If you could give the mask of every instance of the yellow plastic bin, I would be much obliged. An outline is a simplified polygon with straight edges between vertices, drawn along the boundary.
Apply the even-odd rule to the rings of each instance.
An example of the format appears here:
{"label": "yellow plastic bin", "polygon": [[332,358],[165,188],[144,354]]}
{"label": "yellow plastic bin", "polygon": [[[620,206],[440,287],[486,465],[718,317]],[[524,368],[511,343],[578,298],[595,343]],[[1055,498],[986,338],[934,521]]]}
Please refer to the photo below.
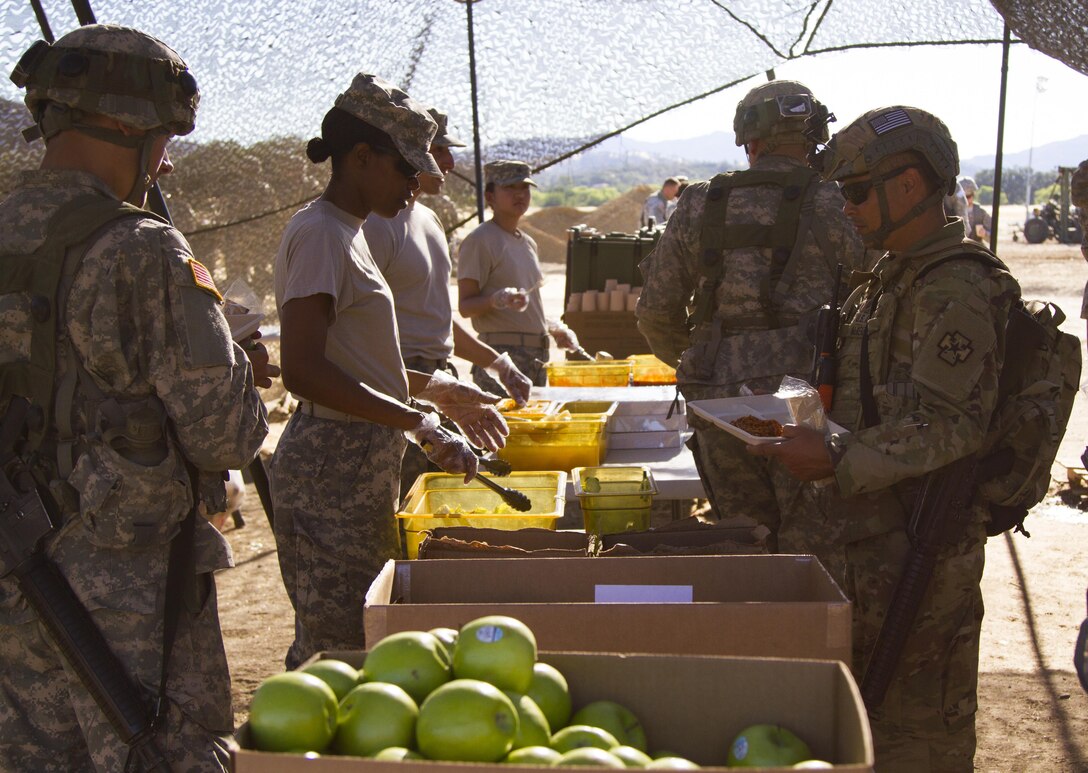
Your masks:
{"label": "yellow plastic bin", "polygon": [[572,472],[574,488],[583,512],[585,532],[590,533],[605,534],[649,529],[653,498],[657,490],[651,471],[644,466],[611,467],[590,466],[575,468]]}
{"label": "yellow plastic bin", "polygon": [[510,431],[504,447],[497,452],[499,458],[508,461],[514,470],[560,470],[567,471],[579,466],[592,466],[601,464],[607,451],[607,428],[611,412],[593,414],[560,416],[552,414],[539,418],[509,422]]}
{"label": "yellow plastic bin", "polygon": [[548,386],[589,387],[629,386],[631,371],[631,361],[625,360],[595,361],[551,361],[546,364]]}
{"label": "yellow plastic bin", "polygon": [[562,471],[517,472],[505,477],[492,477],[503,486],[520,491],[528,497],[532,506],[528,512],[518,512],[504,502],[500,496],[475,479],[464,485],[462,476],[443,473],[426,473],[419,476],[408,493],[403,508],[396,516],[405,537],[405,543],[408,559],[416,559],[425,531],[435,528],[463,526],[512,530],[527,528],[544,528],[553,530],[564,509],[567,474]]}
{"label": "yellow plastic bin", "polygon": [[676,383],[676,369],[668,365],[652,354],[629,355],[632,365],[631,386],[671,385]]}
{"label": "yellow plastic bin", "polygon": [[530,399],[521,408],[517,407],[514,400],[507,398],[500,401],[496,407],[506,418],[515,421],[525,419],[539,418],[554,411],[556,404],[553,400],[539,399]]}

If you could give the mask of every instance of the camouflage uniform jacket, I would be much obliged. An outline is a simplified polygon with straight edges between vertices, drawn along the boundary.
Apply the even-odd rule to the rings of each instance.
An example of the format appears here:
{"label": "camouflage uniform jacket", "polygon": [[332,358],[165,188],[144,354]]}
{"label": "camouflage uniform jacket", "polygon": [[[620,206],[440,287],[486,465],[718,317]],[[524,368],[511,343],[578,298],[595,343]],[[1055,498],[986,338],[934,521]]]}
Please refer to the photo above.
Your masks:
{"label": "camouflage uniform jacket", "polygon": [[[885,254],[869,273],[854,278],[859,284],[844,303],[839,330],[838,373],[831,418],[852,432],[833,435],[830,441],[839,491],[845,497],[881,491],[926,474],[979,449],[996,403],[998,378],[1004,357],[1005,328],[1010,308],[1019,294],[1019,286],[1008,273],[998,272],[973,260],[950,260],[915,278],[933,255],[963,241],[961,222],[952,218],[947,225],[902,252]],[[880,420],[875,426],[864,427],[860,397],[862,339],[866,329],[872,390]]]}
{"label": "camouflage uniform jacket", "polygon": [[[725,331],[716,352],[704,350],[710,347],[691,344],[700,330],[689,331],[688,309],[703,277],[701,231],[710,182],[694,183],[686,189],[654,251],[639,264],[645,284],[636,309],[640,328],[656,355],[671,365],[679,362],[678,381],[689,398],[735,395],[745,382],[756,388],[773,391],[785,373],[807,379],[813,355],[805,317],[832,298],[837,263],[843,263],[846,275],[865,264],[865,247],[842,212],[843,200],[835,184],[815,181],[811,225],[798,259],[799,268],[778,315],[779,327],[771,331],[761,296],[761,287],[770,280],[771,249],[758,247],[738,248],[727,252],[711,320],[704,325],[722,325]],[[726,219],[729,225],[748,223],[771,225],[779,212],[783,189],[770,185],[735,188],[729,198]],[[751,166],[754,171],[788,172],[803,168],[803,162],[779,155],[762,156]],[[713,369],[706,368],[705,358],[712,358]],[[703,372],[711,371],[709,378],[699,374],[701,364]],[[826,254],[821,242],[827,245],[832,254]],[[812,231],[822,229],[821,239]]]}
{"label": "camouflage uniform jacket", "polygon": [[[253,383],[252,369],[241,348],[232,342],[217,294],[198,286],[189,245],[177,230],[155,219],[135,216],[112,222],[90,240],[72,281],[64,320],[65,335],[83,369],[103,396],[123,406],[157,404],[172,428],[166,443],[167,462],[153,468],[120,459],[88,432],[76,447],[82,451],[68,480],[79,495],[79,512],[65,513],[65,522],[47,547],[87,606],[94,608],[93,599],[144,585],[152,609],[160,592],[166,551],[145,548],[168,543],[192,502],[182,455],[203,472],[245,467],[254,457],[268,430],[266,411]],[[104,183],[88,173],[42,169],[26,173],[23,181],[0,206],[0,252],[28,254],[43,242],[52,215],[66,202],[89,193],[115,198]],[[30,356],[29,305],[27,298],[17,294],[0,297],[0,361],[16,361]],[[196,539],[196,571],[205,572],[231,565],[229,546],[209,523],[199,518]],[[73,400],[78,426],[91,427],[96,404],[79,383]],[[13,581],[0,582],[0,611],[24,618],[29,610],[13,608],[18,600]],[[145,511],[138,526],[157,528],[154,534],[131,528],[110,518],[111,512],[135,507]],[[58,354],[58,382],[67,370],[67,358]],[[122,554],[132,563],[118,563]]]}

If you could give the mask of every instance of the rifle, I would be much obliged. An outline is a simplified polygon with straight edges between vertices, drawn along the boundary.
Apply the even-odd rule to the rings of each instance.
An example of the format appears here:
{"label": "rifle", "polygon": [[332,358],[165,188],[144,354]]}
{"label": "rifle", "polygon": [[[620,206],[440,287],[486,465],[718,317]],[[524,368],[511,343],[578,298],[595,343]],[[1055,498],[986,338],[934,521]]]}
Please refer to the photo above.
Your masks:
{"label": "rifle", "polygon": [[867,666],[861,688],[862,699],[870,711],[881,705],[900,659],[933,573],[940,549],[955,539],[962,531],[970,512],[970,504],[973,495],[977,462],[973,453],[928,474],[916,500],[908,528],[912,545]]}
{"label": "rifle", "polygon": [[817,388],[825,413],[830,413],[833,396],[837,365],[835,354],[841,305],[839,300],[844,264],[838,263],[836,278],[831,303],[820,307],[817,314],[815,355],[811,379],[812,385]]}
{"label": "rifle", "polygon": [[16,452],[16,446],[26,427],[29,401],[22,397],[13,397],[0,426],[0,579],[13,575],[22,593],[81,682],[91,695],[117,734],[141,763],[144,771],[171,771],[166,759],[156,743],[150,713],[138,686],[113,651],[91,616],[56,565],[44,555],[40,542],[54,530],[54,525],[28,467]]}

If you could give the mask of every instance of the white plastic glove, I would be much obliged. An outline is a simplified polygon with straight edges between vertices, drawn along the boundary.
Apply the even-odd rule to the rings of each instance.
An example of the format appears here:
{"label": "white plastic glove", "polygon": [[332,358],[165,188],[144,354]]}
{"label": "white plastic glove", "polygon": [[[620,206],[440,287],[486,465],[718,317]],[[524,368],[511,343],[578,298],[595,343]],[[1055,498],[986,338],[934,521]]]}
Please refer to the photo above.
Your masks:
{"label": "white plastic glove", "polygon": [[424,451],[428,459],[449,473],[466,475],[464,480],[466,484],[476,476],[478,468],[478,459],[465,439],[454,434],[440,426],[438,415],[429,412],[415,429],[405,431],[406,437]]}
{"label": "white plastic glove", "polygon": [[415,395],[416,399],[431,404],[456,424],[472,443],[493,452],[503,447],[509,431],[505,420],[495,407],[500,397],[481,390],[474,385],[459,381],[445,371],[437,370],[432,375],[425,389]]}
{"label": "white plastic glove", "polygon": [[503,353],[485,368],[486,372],[493,376],[507,391],[518,407],[524,406],[530,395],[532,383],[516,366],[508,353]]}
{"label": "white plastic glove", "polygon": [[558,348],[564,350],[576,350],[580,348],[578,339],[574,331],[562,323],[549,320],[547,323],[547,329],[553,338]]}
{"label": "white plastic glove", "polygon": [[527,308],[529,299],[526,291],[513,287],[507,287],[496,291],[489,296],[491,306],[496,309],[511,309],[515,311],[523,311]]}

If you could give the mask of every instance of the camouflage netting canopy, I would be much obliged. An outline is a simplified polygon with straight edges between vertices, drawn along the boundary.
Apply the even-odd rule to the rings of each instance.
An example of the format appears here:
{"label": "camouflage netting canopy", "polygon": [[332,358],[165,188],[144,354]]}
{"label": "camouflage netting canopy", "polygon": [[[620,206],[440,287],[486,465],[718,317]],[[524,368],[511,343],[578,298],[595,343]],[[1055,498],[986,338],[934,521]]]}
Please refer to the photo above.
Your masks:
{"label": "camouflage netting canopy", "polygon": [[[665,111],[755,77],[785,61],[832,51],[866,47],[1001,43],[1005,12],[1015,31],[1031,45],[1088,73],[1085,61],[1086,13],[1083,0],[986,0],[893,2],[889,0],[536,0],[354,0],[252,0],[243,4],[211,0],[90,0],[98,21],[141,28],[170,44],[187,60],[203,92],[196,132],[175,145],[174,155],[185,159],[163,184],[176,222],[221,280],[241,275],[267,296],[269,263],[285,221],[299,204],[320,192],[328,170],[305,161],[302,144],[319,130],[321,117],[358,70],[377,73],[450,114],[452,130],[471,144],[473,136],[472,82],[477,85],[479,134],[484,159],[513,154],[540,168]],[[32,165],[41,149],[28,149],[17,135],[28,124],[19,93],[5,76],[0,85],[0,194],[12,187],[16,169]],[[30,0],[0,0],[5,29],[0,60],[6,76],[22,53],[42,34]],[[460,153],[463,180],[449,187],[449,200],[435,204],[449,225],[473,213],[471,152]],[[40,0],[57,37],[76,26],[76,15],[66,0]],[[470,71],[468,16],[471,12],[476,69]]]}

